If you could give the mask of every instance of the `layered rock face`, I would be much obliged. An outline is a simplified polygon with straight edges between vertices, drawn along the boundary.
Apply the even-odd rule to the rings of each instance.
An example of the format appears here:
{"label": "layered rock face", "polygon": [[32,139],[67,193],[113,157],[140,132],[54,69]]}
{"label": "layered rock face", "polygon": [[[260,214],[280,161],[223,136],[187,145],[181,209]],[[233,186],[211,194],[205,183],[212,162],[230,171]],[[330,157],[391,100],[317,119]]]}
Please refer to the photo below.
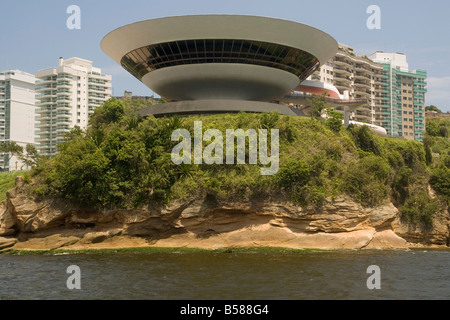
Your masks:
{"label": "layered rock face", "polygon": [[5,248],[24,249],[48,249],[65,248],[69,249],[135,247],[145,246],[168,247],[186,247],[212,249],[242,247],[275,247],[329,249],[370,249],[381,248],[404,249],[418,244],[427,245],[446,245],[448,241],[448,212],[442,212],[435,220],[434,228],[426,232],[403,225],[400,221],[397,208],[390,202],[375,208],[364,208],[347,198],[339,198],[327,204],[318,212],[303,209],[291,202],[271,200],[233,203],[221,203],[209,196],[163,207],[151,207],[137,210],[87,210],[60,200],[48,200],[37,202],[30,198],[22,191],[20,178],[15,189],[8,191],[7,198],[0,206],[0,250]]}

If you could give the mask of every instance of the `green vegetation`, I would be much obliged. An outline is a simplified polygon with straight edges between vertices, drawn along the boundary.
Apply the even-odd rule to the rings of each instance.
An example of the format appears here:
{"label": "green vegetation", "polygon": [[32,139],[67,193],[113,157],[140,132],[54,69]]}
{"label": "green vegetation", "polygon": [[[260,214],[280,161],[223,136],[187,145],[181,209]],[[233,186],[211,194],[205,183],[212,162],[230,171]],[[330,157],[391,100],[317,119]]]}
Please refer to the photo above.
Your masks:
{"label": "green vegetation", "polygon": [[[430,228],[435,213],[448,193],[449,169],[438,164],[431,164],[448,175],[432,170],[427,165],[427,153],[423,143],[379,137],[372,134],[368,127],[351,127],[347,130],[343,129],[341,115],[330,113],[328,119],[281,116],[277,113],[265,114],[227,114],[208,116],[153,118],[140,118],[135,111],[141,107],[111,99],[96,110],[91,120],[91,127],[85,132],[77,128],[67,135],[65,143],[60,146],[60,153],[52,159],[41,159],[33,173],[33,180],[28,185],[28,191],[36,197],[60,197],[86,207],[109,208],[129,208],[163,204],[208,195],[211,200],[228,202],[276,198],[289,199],[310,210],[319,210],[327,199],[334,199],[341,195],[346,195],[365,206],[377,206],[390,199],[399,208],[405,222]],[[260,172],[261,165],[187,165],[175,165],[171,160],[171,151],[178,142],[171,141],[172,131],[182,128],[187,129],[193,138],[194,121],[203,121],[203,130],[214,128],[225,134],[227,129],[267,129],[276,128],[280,130],[280,167],[277,175],[263,177]],[[431,199],[428,195],[429,181],[438,193],[438,199]],[[324,108],[318,101],[317,117]],[[431,142],[427,145],[432,150],[438,142]],[[248,145],[246,155],[248,164]]]}
{"label": "green vegetation", "polygon": [[30,144],[27,144],[24,151],[24,148],[13,141],[14,142],[0,142],[0,153],[4,154],[5,162],[5,167],[1,169],[5,172],[6,164],[10,161],[13,156],[16,156],[25,163],[26,166],[30,167],[35,164],[39,161],[40,157],[37,150],[35,146]]}
{"label": "green vegetation", "polygon": [[[6,199],[6,191],[10,190],[10,189],[14,188],[15,184],[15,180],[17,176],[22,175],[24,175],[24,172],[18,171],[14,172],[8,173],[0,173],[0,201],[2,201]],[[29,176],[25,173],[26,178],[24,179],[28,179]]]}
{"label": "green vegetation", "polygon": [[450,140],[447,133],[450,131],[450,119],[448,118],[443,119],[435,118],[427,119],[426,125],[427,127],[427,134],[424,141],[425,148],[430,150],[434,153],[434,157],[431,158],[430,165],[431,169],[430,184],[436,192],[450,204]]}
{"label": "green vegetation", "polygon": [[75,250],[67,249],[45,250],[18,250],[12,249],[0,251],[0,255],[4,254],[5,255],[54,255],[68,254],[72,255],[83,254],[128,253],[176,253],[200,253],[204,254],[207,253],[218,254],[241,253],[296,253],[319,252],[317,251],[325,252],[334,251],[336,250],[316,249],[297,249],[274,247],[231,248],[215,249],[185,248],[187,247],[176,248],[166,247],[133,247],[129,248],[103,249],[87,249]]}
{"label": "green vegetation", "polygon": [[426,106],[425,111],[434,111],[439,113],[443,113],[442,112],[440,109],[433,105],[429,105],[431,106]]}

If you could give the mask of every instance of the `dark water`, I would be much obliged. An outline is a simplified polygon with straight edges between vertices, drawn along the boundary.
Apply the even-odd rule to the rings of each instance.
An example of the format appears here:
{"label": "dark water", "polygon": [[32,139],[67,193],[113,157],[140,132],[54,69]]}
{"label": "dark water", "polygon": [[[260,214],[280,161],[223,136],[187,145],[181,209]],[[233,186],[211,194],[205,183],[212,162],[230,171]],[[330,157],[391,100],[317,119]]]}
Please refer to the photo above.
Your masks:
{"label": "dark water", "polygon": [[[208,252],[198,253],[136,253],[18,256],[0,255],[0,296],[2,300],[21,299],[106,299],[197,300],[229,300],[329,299],[450,299],[450,251],[434,251],[415,250],[411,251],[357,251],[266,253],[261,252],[229,253]],[[69,290],[65,283],[69,276],[66,272],[69,265],[78,265],[81,270],[81,290]],[[381,290],[369,290],[366,283],[369,276],[366,269],[371,265],[378,265],[381,270]]]}

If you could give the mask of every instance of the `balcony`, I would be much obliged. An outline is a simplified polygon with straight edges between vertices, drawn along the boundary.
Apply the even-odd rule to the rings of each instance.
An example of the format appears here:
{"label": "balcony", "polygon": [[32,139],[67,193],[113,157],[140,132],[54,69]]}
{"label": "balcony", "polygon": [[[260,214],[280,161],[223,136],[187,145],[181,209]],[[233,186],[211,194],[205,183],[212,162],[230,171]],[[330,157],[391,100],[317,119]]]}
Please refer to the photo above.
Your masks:
{"label": "balcony", "polygon": [[355,81],[355,84],[354,82],[355,87],[363,88],[363,90],[370,89],[371,87],[371,85],[364,82],[359,81]]}
{"label": "balcony", "polygon": [[52,83],[56,81],[56,77],[48,77],[46,78],[37,80],[35,83],[37,85],[41,85],[48,84]]}
{"label": "balcony", "polygon": [[58,91],[57,89],[57,94],[58,96],[63,95],[71,96],[72,95],[72,91],[65,89],[59,89]]}
{"label": "balcony", "polygon": [[62,75],[58,75],[57,78],[59,80],[64,79],[73,80],[73,76],[66,74],[60,74]]}
{"label": "balcony", "polygon": [[37,116],[36,115],[35,120],[40,122],[41,121],[48,121],[52,120],[53,117],[49,114],[43,114],[45,115]]}
{"label": "balcony", "polygon": [[62,104],[58,104],[56,110],[62,112],[67,112],[72,110],[72,107],[69,105]]}
{"label": "balcony", "polygon": [[70,118],[72,117],[72,113],[66,112],[57,112],[56,114],[57,118]]}
{"label": "balcony", "polygon": [[56,86],[54,85],[49,85],[45,86],[38,87],[34,90],[37,92],[39,92],[47,90],[55,90],[56,88]]}
{"label": "balcony", "polygon": [[69,102],[73,100],[69,97],[71,96],[64,95],[60,95],[57,97],[57,101],[59,102],[63,101],[67,101]]}
{"label": "balcony", "polygon": [[62,127],[57,127],[56,131],[61,133],[62,132],[69,132],[70,130],[71,129],[67,126],[60,126]]}
{"label": "balcony", "polygon": [[415,85],[426,86],[427,84],[428,83],[422,80],[414,80],[413,83]]}
{"label": "balcony", "polygon": [[55,129],[58,129],[61,124],[71,124],[72,122],[72,121],[65,119],[59,119],[57,120],[56,121],[57,125],[58,123],[58,127]]}
{"label": "balcony", "polygon": [[44,106],[56,104],[56,100],[51,99],[53,100],[40,101],[35,104],[39,106]]}
{"label": "balcony", "polygon": [[336,59],[332,62],[337,66],[344,67],[349,67],[351,66],[347,60],[338,58],[334,58]]}
{"label": "balcony", "polygon": [[35,95],[35,98],[39,100],[44,99],[50,99],[56,97],[56,93],[53,91],[46,91],[48,92],[44,92],[40,94]]}
{"label": "balcony", "polygon": [[59,89],[60,88],[72,88],[72,84],[70,82],[64,81],[58,81],[57,85]]}
{"label": "balcony", "polygon": [[41,122],[36,125],[36,128],[47,128],[52,126],[53,124],[49,121],[45,121],[47,122]]}
{"label": "balcony", "polygon": [[43,114],[53,112],[51,111],[55,110],[55,108],[49,107],[41,107],[43,108],[38,108],[36,111],[37,114]]}

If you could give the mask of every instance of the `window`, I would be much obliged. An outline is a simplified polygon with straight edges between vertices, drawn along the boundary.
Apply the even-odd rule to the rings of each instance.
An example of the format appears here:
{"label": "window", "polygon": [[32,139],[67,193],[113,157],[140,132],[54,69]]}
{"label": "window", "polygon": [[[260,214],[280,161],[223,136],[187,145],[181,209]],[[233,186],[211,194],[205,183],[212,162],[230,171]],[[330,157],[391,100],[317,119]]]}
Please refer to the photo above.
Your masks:
{"label": "window", "polygon": [[[134,50],[123,57],[121,62],[122,66],[139,79],[148,73],[162,68],[180,65],[208,63],[234,63],[258,65],[280,69],[294,74],[300,77],[308,76],[319,63],[316,57],[302,50],[277,44],[248,40],[210,39],[204,40],[185,40],[162,43],[147,46]],[[330,74],[330,71],[322,67],[321,72]]]}

